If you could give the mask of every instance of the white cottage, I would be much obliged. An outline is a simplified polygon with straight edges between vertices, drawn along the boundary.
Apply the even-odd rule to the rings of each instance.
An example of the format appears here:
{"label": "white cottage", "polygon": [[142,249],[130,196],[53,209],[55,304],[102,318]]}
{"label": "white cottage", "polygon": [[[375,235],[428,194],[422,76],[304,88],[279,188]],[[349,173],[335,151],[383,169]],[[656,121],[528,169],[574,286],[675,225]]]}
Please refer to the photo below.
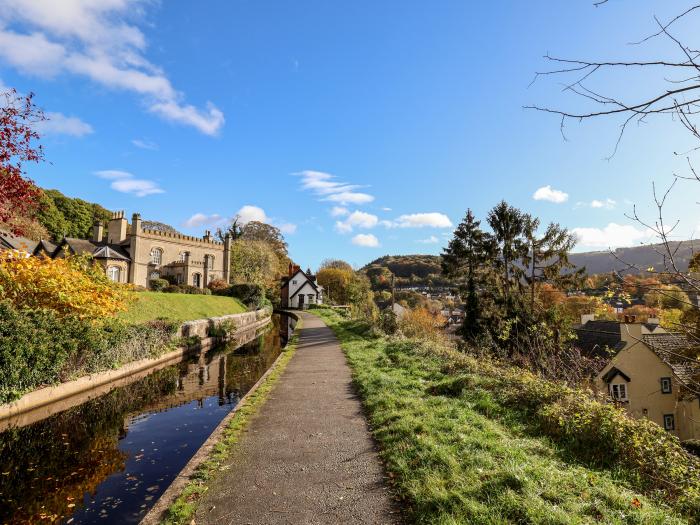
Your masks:
{"label": "white cottage", "polygon": [[323,304],[323,287],[318,284],[315,275],[311,274],[310,270],[303,272],[299,266],[290,263],[288,275],[282,279],[281,298],[281,306],[284,308],[305,309],[311,304]]}

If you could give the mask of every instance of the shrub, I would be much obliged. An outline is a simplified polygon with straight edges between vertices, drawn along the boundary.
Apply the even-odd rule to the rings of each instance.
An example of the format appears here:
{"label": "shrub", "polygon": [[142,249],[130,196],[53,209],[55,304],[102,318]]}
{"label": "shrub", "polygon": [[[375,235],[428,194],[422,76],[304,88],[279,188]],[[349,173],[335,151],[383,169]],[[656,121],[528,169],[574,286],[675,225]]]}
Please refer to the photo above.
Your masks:
{"label": "shrub", "polygon": [[168,287],[172,285],[167,279],[161,278],[157,279],[152,279],[149,283],[151,290],[158,292],[164,291]]}
{"label": "shrub", "polygon": [[426,309],[421,307],[421,308],[408,309],[398,321],[398,325],[402,333],[407,337],[413,337],[423,339],[433,340],[440,339],[443,334],[442,329],[446,323],[442,316],[433,314]]}
{"label": "shrub", "polygon": [[214,279],[207,286],[211,291],[215,295],[221,295],[229,288],[229,284],[225,280],[221,279]]}
{"label": "shrub", "polygon": [[128,300],[127,288],[109,281],[103,269],[92,262],[90,258],[75,256],[53,259],[42,257],[24,257],[15,252],[5,252],[0,255],[0,295],[8,300],[18,309],[49,309],[61,317],[72,316],[88,319],[97,320],[114,315],[120,311],[125,310]]}
{"label": "shrub", "polygon": [[178,293],[198,295],[211,295],[211,290],[204,288],[199,288],[191,285],[182,284],[178,285],[171,285],[164,287],[162,291],[166,293]]}
{"label": "shrub", "polygon": [[231,285],[225,295],[232,297],[237,298],[247,306],[253,308],[259,308],[265,306],[265,290],[261,285],[252,283],[244,283]]}
{"label": "shrub", "polygon": [[395,334],[398,330],[398,319],[396,314],[391,308],[387,308],[381,312],[380,321],[380,327],[383,332],[387,334],[391,335]]}

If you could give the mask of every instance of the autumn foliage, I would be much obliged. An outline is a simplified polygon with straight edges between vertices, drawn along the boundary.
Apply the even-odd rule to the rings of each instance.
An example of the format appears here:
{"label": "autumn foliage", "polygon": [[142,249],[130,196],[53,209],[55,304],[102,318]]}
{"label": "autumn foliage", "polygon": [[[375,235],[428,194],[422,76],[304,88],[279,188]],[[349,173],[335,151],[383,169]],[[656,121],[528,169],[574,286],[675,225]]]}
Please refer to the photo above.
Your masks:
{"label": "autumn foliage", "polygon": [[46,119],[42,111],[33,104],[33,95],[20,96],[13,88],[0,94],[0,222],[8,225],[14,234],[20,235],[24,233],[21,219],[33,215],[37,208],[40,191],[31,180],[24,177],[23,164],[29,162],[38,162],[43,160],[43,151],[40,145],[35,145],[35,141],[40,138],[33,125]]}
{"label": "autumn foliage", "polygon": [[0,297],[9,300],[17,309],[42,309],[51,310],[60,316],[74,316],[79,318],[98,321],[112,316],[125,309],[128,301],[128,292],[124,287],[109,281],[103,270],[87,258],[75,256],[53,259],[41,257],[29,257],[19,252],[8,251],[0,254]]}

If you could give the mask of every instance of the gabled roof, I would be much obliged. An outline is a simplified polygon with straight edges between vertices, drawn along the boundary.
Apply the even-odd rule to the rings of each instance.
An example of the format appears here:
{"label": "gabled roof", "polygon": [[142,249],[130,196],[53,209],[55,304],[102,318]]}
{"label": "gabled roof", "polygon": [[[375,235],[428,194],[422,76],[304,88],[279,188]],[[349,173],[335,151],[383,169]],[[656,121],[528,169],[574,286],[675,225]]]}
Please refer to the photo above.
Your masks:
{"label": "gabled roof", "polygon": [[615,321],[594,321],[587,321],[585,324],[575,329],[577,336],[576,346],[586,355],[590,356],[605,357],[609,357],[608,349],[617,352],[626,344],[622,341],[620,329],[620,323]]}
{"label": "gabled roof", "polygon": [[631,382],[630,377],[616,367],[612,367],[602,378],[604,382],[609,383],[618,375],[622,377],[626,382]]}
{"label": "gabled roof", "polygon": [[293,298],[308,284],[314,289],[316,293],[320,293],[318,288],[313,281],[311,281],[307,279],[307,281],[302,284],[290,297],[289,299]]}
{"label": "gabled roof", "polygon": [[131,261],[127,252],[121,246],[112,244],[98,243],[85,239],[69,238],[65,238],[58,247],[67,246],[71,252],[77,255],[82,255],[86,254],[98,259],[111,259]]}
{"label": "gabled roof", "polygon": [[93,257],[99,259],[113,259],[129,261],[130,259],[123,251],[120,247],[106,245],[97,248],[93,254]]}
{"label": "gabled roof", "polygon": [[24,237],[12,235],[10,232],[0,231],[0,248],[12,250],[20,250],[32,254],[38,244],[38,242]]}
{"label": "gabled roof", "polygon": [[694,342],[685,335],[676,333],[664,333],[662,334],[646,334],[642,335],[642,340],[662,361],[670,367],[681,382],[687,385],[692,382],[698,383],[700,372],[700,361],[696,358],[688,357],[687,353],[689,349],[697,348],[698,344]]}
{"label": "gabled roof", "polygon": [[[300,269],[299,269],[294,273],[288,277],[283,278],[283,283],[287,284],[295,277],[300,274],[301,274],[317,293],[319,292],[319,288],[314,281],[308,274]],[[289,299],[294,298],[304,285],[302,284],[295,293],[291,295]]]}
{"label": "gabled roof", "polygon": [[55,253],[58,247],[54,244],[46,240],[40,240],[33,252],[35,255],[42,251],[46,252],[49,256],[53,256]]}

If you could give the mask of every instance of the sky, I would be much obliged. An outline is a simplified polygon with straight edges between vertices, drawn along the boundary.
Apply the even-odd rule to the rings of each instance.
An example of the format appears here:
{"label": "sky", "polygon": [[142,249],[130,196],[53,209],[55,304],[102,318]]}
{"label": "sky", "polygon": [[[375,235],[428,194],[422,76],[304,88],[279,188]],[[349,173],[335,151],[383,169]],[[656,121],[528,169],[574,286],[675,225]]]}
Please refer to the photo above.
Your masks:
{"label": "sky", "polygon": [[[568,122],[563,137],[558,118],[525,108],[531,104],[578,109],[583,102],[562,90],[563,77],[534,78],[534,72],[549,69],[544,54],[573,58],[677,57],[677,51],[658,38],[638,47],[628,44],[655,31],[654,14],[666,20],[688,6],[682,3],[622,0],[594,8],[592,0],[471,2],[456,0],[311,1],[215,0],[197,4],[181,0],[63,0],[59,2],[0,0],[0,85],[32,93],[49,118],[40,130],[48,162],[28,168],[28,175],[41,186],[169,224],[186,233],[197,235],[226,223],[233,216],[272,223],[284,232],[294,261],[313,268],[326,258],[343,258],[357,267],[385,254],[439,253],[469,207],[481,220],[500,199],[541,218],[571,228],[579,237],[578,251],[635,245],[651,239],[649,232],[626,217],[636,204],[642,217],[653,219],[652,182],[662,189],[688,170],[685,152],[695,145],[678,122],[658,119],[628,128],[613,157],[620,121]],[[696,182],[679,181],[668,202],[668,221],[680,220],[677,236],[690,239],[698,229]],[[635,73],[631,76],[604,75],[591,79],[592,86],[636,98],[654,89],[653,81]],[[697,33],[681,25],[678,32]]]}

